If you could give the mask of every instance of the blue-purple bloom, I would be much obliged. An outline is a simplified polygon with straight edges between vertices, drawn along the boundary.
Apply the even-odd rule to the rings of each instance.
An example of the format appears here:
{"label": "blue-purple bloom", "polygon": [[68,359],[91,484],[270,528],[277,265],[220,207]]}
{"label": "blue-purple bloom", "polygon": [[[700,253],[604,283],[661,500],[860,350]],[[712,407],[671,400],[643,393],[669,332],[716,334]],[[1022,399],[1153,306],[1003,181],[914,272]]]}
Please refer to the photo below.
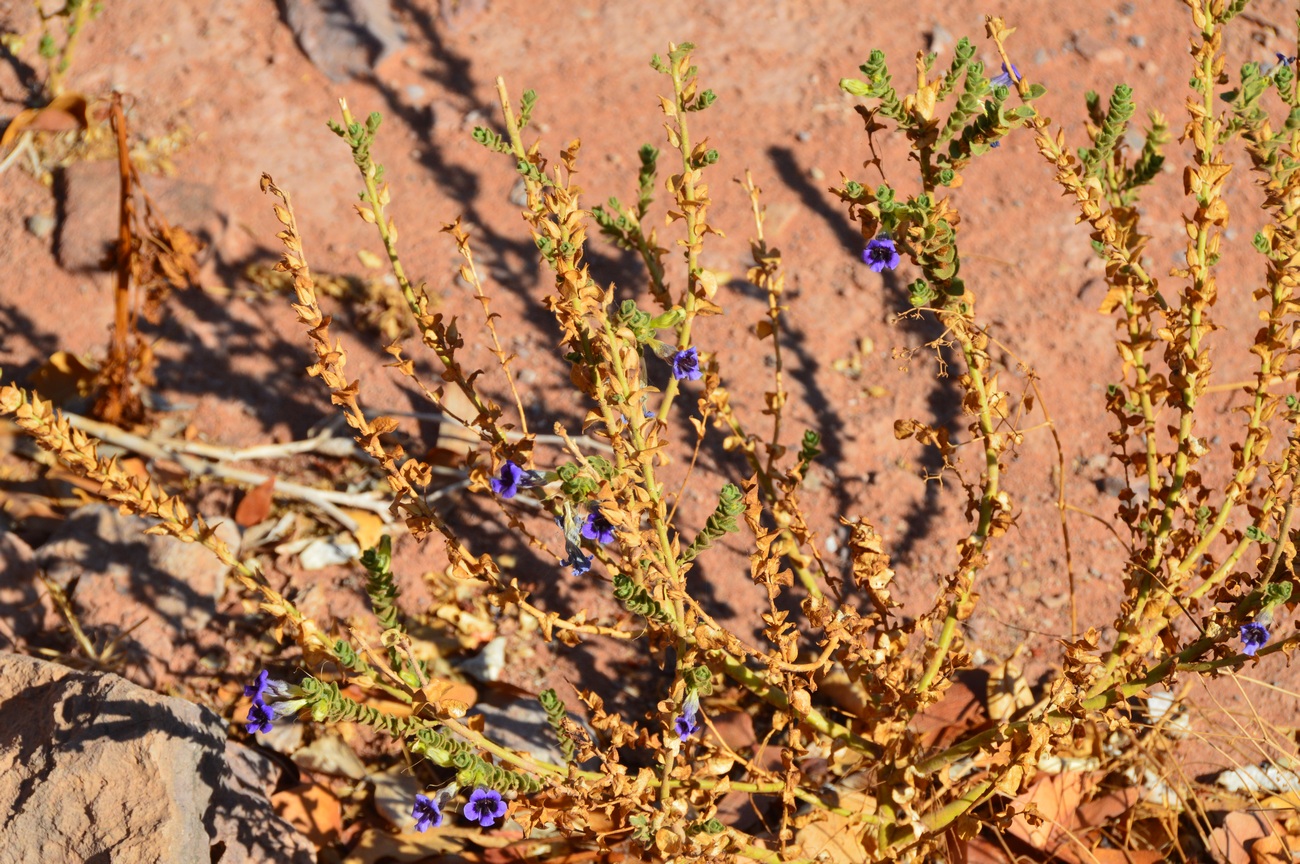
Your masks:
{"label": "blue-purple bloom", "polygon": [[501,467],[498,476],[490,479],[489,485],[493,492],[506,499],[515,497],[521,487],[527,485],[528,474],[512,461],[507,460]]}
{"label": "blue-purple bloom", "polygon": [[863,260],[874,272],[879,273],[885,270],[894,270],[900,262],[900,256],[892,239],[884,234],[871,240],[867,245],[863,253]]}
{"label": "blue-purple bloom", "polygon": [[1001,66],[1003,72],[989,81],[992,86],[1001,86],[1011,88],[1021,77],[1014,63],[1009,69],[1004,62]]}
{"label": "blue-purple bloom", "polygon": [[437,799],[417,793],[412,815],[416,820],[416,831],[425,832],[431,827],[440,827],[444,819],[440,805]]}
{"label": "blue-purple bloom", "polygon": [[614,527],[604,515],[602,511],[598,510],[589,514],[581,529],[581,534],[584,538],[604,544],[613,542],[615,538]]}
{"label": "blue-purple bloom", "polygon": [[562,563],[573,568],[573,575],[578,576],[582,576],[591,570],[593,558],[584,554],[580,549],[569,549],[569,557]]}
{"label": "blue-purple bloom", "polygon": [[258,733],[266,734],[272,730],[272,721],[275,717],[274,711],[259,698],[255,698],[250,707],[246,723],[246,730],[249,734]]}
{"label": "blue-purple bloom", "polygon": [[700,727],[697,717],[699,709],[699,696],[695,690],[690,690],[683,704],[683,712],[674,719],[674,729],[683,743],[699,731]]}
{"label": "blue-purple bloom", "polygon": [[253,684],[244,686],[244,696],[251,697],[256,702],[264,702],[269,678],[269,670],[263,669],[259,673]]}
{"label": "blue-purple bloom", "polygon": [[1243,652],[1249,656],[1255,656],[1256,652],[1268,642],[1270,635],[1265,624],[1255,621],[1240,626],[1239,637],[1243,644]]}
{"label": "blue-purple bloom", "polygon": [[1294,56],[1288,56],[1279,52],[1275,52],[1278,61],[1281,66],[1291,66],[1296,62],[1297,58]]}
{"label": "blue-purple bloom", "polygon": [[671,359],[672,375],[677,380],[698,380],[703,376],[699,366],[698,352],[695,347],[675,352]]}
{"label": "blue-purple bloom", "polygon": [[496,790],[481,787],[474,790],[468,803],[461,809],[465,816],[472,821],[477,821],[480,826],[485,828],[492,827],[498,819],[505,815],[508,806]]}

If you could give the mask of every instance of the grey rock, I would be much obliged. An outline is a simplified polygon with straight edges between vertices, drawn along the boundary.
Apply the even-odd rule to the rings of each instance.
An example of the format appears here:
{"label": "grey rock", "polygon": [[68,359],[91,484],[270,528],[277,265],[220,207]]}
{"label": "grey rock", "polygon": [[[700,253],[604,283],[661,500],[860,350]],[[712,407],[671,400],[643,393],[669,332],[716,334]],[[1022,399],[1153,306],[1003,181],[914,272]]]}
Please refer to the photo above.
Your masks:
{"label": "grey rock", "polygon": [[36,214],[27,218],[26,222],[26,226],[29,232],[40,239],[45,239],[49,237],[53,231],[56,224],[55,220],[52,216],[45,214]]}
{"label": "grey rock", "polygon": [[308,864],[316,859],[308,841],[273,813],[264,788],[274,775],[257,754],[226,742],[225,725],[212,711],[183,700],[161,696],[111,674],[79,671],[20,655],[0,654],[0,864],[47,861],[121,864],[164,861],[174,864],[285,862]]}
{"label": "grey rock", "polygon": [[950,47],[955,44],[955,40],[951,32],[940,24],[936,23],[933,27],[928,35],[928,50],[939,55],[945,54]]}
{"label": "grey rock", "polygon": [[280,0],[284,18],[304,52],[314,65],[335,82],[368,72],[405,44],[404,32],[394,16],[388,0]]}
{"label": "grey rock", "polygon": [[460,663],[459,668],[471,677],[481,682],[488,683],[498,681],[505,666],[506,637],[498,636],[490,641],[475,655]]}

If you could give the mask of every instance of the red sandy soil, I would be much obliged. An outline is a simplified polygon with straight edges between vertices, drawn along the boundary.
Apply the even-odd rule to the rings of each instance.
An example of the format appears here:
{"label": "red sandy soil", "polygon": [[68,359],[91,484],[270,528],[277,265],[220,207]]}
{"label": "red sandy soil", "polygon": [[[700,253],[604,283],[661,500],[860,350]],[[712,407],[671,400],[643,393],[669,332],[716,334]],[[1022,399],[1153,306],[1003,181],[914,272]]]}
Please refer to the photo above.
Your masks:
{"label": "red sandy soil", "polygon": [[[671,41],[696,43],[702,82],[719,100],[691,122],[723,156],[711,173],[712,222],[728,236],[709,240],[703,264],[743,279],[752,227],[744,194],[731,180],[751,168],[769,209],[769,239],[781,248],[789,278],[786,354],[791,445],[804,427],[820,430],[827,447],[805,494],[821,543],[837,538],[837,513],[872,519],[896,555],[897,591],[914,614],[929,606],[967,528],[958,485],[923,480],[933,455],[892,435],[897,417],[946,425],[966,438],[952,380],[937,377],[933,324],[899,320],[912,270],[877,276],[861,263],[861,238],[827,190],[843,174],[874,185],[856,100],[836,88],[878,46],[889,54],[896,82],[906,80],[914,52],[946,32],[945,63],[958,36],[971,35],[987,65],[997,65],[983,35],[983,13],[998,13],[1018,29],[1010,47],[1021,73],[1049,88],[1040,110],[1063,121],[1072,145],[1083,144],[1083,92],[1127,81],[1141,110],[1162,110],[1178,134],[1187,87],[1185,7],[1174,1],[1059,5],[1036,2],[793,3],[491,2],[448,15],[432,0],[394,3],[410,41],[369,75],[335,84],[311,64],[269,0],[111,4],[88,31],[69,84],[92,96],[123,90],[135,132],[152,136],[187,127],[194,140],[176,159],[179,177],[213,189],[206,287],[246,288],[242,267],[278,256],[270,202],[257,189],[263,170],[293,194],[311,265],[324,270],[360,273],[357,250],[380,251],[375,233],[351,212],[359,182],[346,148],[325,126],[343,96],[359,116],[376,109],[386,118],[374,153],[387,167],[406,266],[470,332],[480,332],[477,304],[455,274],[459,259],[439,227],[460,215],[488,272],[505,343],[521,357],[531,426],[546,431],[558,419],[574,432],[581,411],[552,348],[557,334],[539,303],[550,288],[510,193],[516,181],[510,162],[469,139],[474,124],[498,125],[494,77],[541,95],[533,121],[548,153],[581,138],[581,179],[589,204],[633,193],[639,144],[664,145],[657,96],[668,84],[647,63]],[[962,212],[963,275],[978,297],[981,319],[1006,348],[1003,384],[1015,395],[1024,387],[1013,356],[1034,367],[1061,438],[1069,503],[1110,519],[1120,474],[1108,459],[1105,387],[1118,375],[1113,318],[1096,313],[1104,291],[1099,264],[1026,133],[972,167],[955,199]],[[301,436],[331,410],[305,373],[307,341],[284,298],[232,299],[213,291],[176,294],[160,331],[161,389],[205,439],[234,446]],[[1048,668],[1069,631],[1068,585],[1056,501],[1056,452],[1047,429],[1035,428],[1009,463],[1006,481],[1019,513],[1015,530],[997,543],[979,588],[986,601],[967,627],[969,643],[996,659],[1027,641],[1039,670]],[[61,270],[51,244],[24,229],[28,216],[57,212],[57,193],[13,168],[2,177],[0,220],[7,258],[0,276],[0,362],[9,374],[28,371],[54,349],[101,356],[112,314],[110,275]],[[1246,250],[1260,218],[1247,174],[1238,171],[1228,197],[1234,208],[1215,334],[1216,383],[1248,378],[1261,262]],[[737,281],[722,290],[728,314],[699,323],[695,343],[717,356],[726,383],[758,432],[771,347],[752,336],[766,301]],[[1098,521],[1070,515],[1080,628],[1109,626],[1120,596],[1121,545]],[[1232,67],[1292,50],[1293,15],[1282,2],[1257,2],[1226,39]],[[750,628],[763,597],[736,554],[708,556],[696,577],[702,597]],[[520,558],[519,577],[562,608],[612,609],[609,603],[504,536],[505,521],[488,515],[489,535]],[[372,409],[421,410],[422,404],[386,370],[378,340],[338,327]],[[1184,238],[1173,175],[1145,200],[1145,224],[1159,267],[1174,266]],[[742,479],[743,466],[711,441],[681,507],[687,525],[702,524],[723,481]],[[1219,443],[1204,472],[1219,477],[1240,432],[1237,394],[1213,394],[1198,434]],[[1247,700],[1268,718],[1289,725],[1295,697],[1246,682],[1213,689],[1226,710],[1246,711]],[[639,293],[644,279],[629,258],[598,238],[591,245],[594,275]],[[12,68],[1,66],[0,116],[16,115],[27,95]],[[887,178],[903,191],[912,188],[909,166],[895,140],[885,147]],[[405,538],[398,544],[402,570],[415,573],[439,560]],[[864,338],[873,346],[856,380],[833,367]],[[1245,674],[1285,686],[1295,676],[1274,656]],[[326,597],[354,593],[354,577],[339,569],[323,585]],[[466,346],[466,365],[494,370],[485,339]],[[597,673],[609,671],[605,645],[584,648]],[[491,370],[485,379],[502,404],[510,404],[502,379]],[[10,27],[28,26],[26,3],[10,12]],[[513,669],[518,684],[537,686],[533,672]],[[680,285],[682,265],[674,256],[669,276]],[[462,497],[455,508],[490,515]]]}

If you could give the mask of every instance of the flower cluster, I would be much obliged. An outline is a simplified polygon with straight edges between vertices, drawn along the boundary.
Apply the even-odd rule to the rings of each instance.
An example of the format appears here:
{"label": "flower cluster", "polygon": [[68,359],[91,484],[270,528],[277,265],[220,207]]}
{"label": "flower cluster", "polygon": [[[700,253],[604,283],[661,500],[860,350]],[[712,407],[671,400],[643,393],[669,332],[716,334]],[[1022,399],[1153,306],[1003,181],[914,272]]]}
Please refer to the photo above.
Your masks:
{"label": "flower cluster", "polygon": [[294,714],[307,703],[301,689],[285,682],[270,680],[268,671],[264,669],[258,675],[253,684],[244,686],[244,695],[252,698],[246,723],[246,729],[249,734],[258,733],[266,734],[270,731],[274,720]]}
{"label": "flower cluster", "polygon": [[[469,800],[461,810],[466,818],[484,828],[491,828],[506,814],[508,807],[500,792],[491,788],[479,787],[472,792]],[[440,827],[444,820],[443,806],[455,793],[457,786],[453,784],[432,797],[422,794],[417,794],[411,816],[416,820],[415,829],[423,833],[432,827]]]}

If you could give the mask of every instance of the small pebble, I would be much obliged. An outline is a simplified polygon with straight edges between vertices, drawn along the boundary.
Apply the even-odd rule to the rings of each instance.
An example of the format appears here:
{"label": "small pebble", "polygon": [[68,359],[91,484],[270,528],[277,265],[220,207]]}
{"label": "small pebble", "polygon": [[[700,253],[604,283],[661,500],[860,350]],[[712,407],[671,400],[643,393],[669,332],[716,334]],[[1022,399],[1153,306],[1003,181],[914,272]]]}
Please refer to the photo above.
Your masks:
{"label": "small pebble", "polygon": [[526,206],[528,202],[527,195],[527,188],[523,178],[519,178],[509,193],[509,201],[513,206],[522,207]]}
{"label": "small pebble", "polygon": [[944,54],[947,50],[955,41],[952,33],[941,25],[936,23],[929,34],[929,51],[940,55]]}
{"label": "small pebble", "polygon": [[1139,48],[1143,48],[1146,43],[1145,37],[1139,34],[1134,34],[1129,37],[1128,42],[1134,47]]}
{"label": "small pebble", "polygon": [[44,214],[37,214],[29,217],[26,221],[26,226],[30,233],[40,239],[47,239],[52,233],[56,223],[54,217]]}
{"label": "small pebble", "polygon": [[799,142],[804,143],[810,140],[811,136],[810,132],[806,131],[800,131],[796,134],[796,138]]}
{"label": "small pebble", "polygon": [[809,175],[811,179],[819,181],[825,179],[825,173],[819,168],[813,167],[809,169]]}

